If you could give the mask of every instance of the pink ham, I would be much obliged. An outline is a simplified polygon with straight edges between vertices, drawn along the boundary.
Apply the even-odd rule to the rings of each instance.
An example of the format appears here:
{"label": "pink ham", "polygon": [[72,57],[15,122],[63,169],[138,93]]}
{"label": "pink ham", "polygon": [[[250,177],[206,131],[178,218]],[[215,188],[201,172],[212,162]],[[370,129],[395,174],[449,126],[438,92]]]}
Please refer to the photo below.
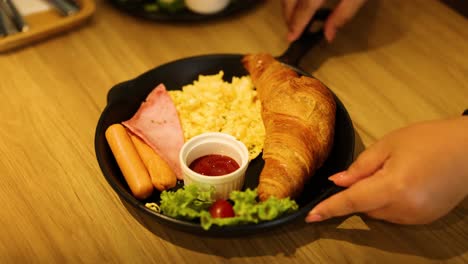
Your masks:
{"label": "pink ham", "polygon": [[164,159],[173,170],[179,180],[183,178],[178,156],[181,148],[184,142],[183,132],[176,108],[164,85],[160,84],[150,93],[132,118],[121,123],[148,144],[159,156]]}

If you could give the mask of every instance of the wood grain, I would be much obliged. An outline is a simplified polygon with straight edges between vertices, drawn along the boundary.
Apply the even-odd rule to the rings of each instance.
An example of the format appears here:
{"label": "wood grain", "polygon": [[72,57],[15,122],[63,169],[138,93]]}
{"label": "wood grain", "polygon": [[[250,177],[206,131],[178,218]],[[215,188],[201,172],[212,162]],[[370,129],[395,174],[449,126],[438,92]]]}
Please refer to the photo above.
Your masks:
{"label": "wood grain", "polygon": [[[421,226],[399,226],[355,215],[308,226],[299,218],[296,223],[268,232],[240,238],[204,238],[174,230],[156,223],[136,211],[120,199],[104,179],[95,158],[93,140],[97,121],[106,104],[107,91],[115,84],[132,78],[160,64],[180,58],[202,54],[225,53],[269,52],[279,56],[286,48],[286,27],[282,20],[280,1],[266,1],[253,10],[220,20],[201,23],[181,24],[159,23],[138,19],[114,9],[106,0],[96,1],[96,13],[86,26],[32,45],[0,55],[0,110],[2,121],[0,128],[0,199],[3,203],[0,212],[0,263],[322,263],[468,263],[468,201],[464,202],[448,215],[433,224]],[[468,62],[463,54],[468,54],[468,20],[437,0],[391,1],[369,1],[355,19],[341,30],[335,42],[314,47],[303,59],[300,66],[320,79],[336,93],[348,109],[358,134],[358,148],[362,149],[393,129],[419,121],[460,115],[468,105]]]}

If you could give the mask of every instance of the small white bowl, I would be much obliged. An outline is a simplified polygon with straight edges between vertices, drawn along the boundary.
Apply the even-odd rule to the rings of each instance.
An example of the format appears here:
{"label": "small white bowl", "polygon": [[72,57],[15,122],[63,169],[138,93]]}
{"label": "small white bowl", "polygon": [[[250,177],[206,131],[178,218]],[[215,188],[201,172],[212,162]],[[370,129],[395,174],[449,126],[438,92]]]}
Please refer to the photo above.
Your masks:
{"label": "small white bowl", "polygon": [[230,0],[185,0],[185,3],[188,9],[196,13],[206,15],[214,14],[220,12],[226,8],[230,2]]}
{"label": "small white bowl", "polygon": [[[248,166],[249,160],[248,150],[245,145],[234,137],[225,133],[213,132],[208,132],[194,137],[187,141],[181,149],[179,156],[180,161],[184,178],[184,185],[195,183],[203,187],[210,186],[215,187],[215,195],[214,199],[228,199],[231,191],[236,190],[240,190],[243,186],[245,177],[245,173]],[[238,169],[228,174],[219,176],[207,176],[198,173],[189,168],[190,164],[195,160],[201,157],[214,154],[227,156],[235,160],[240,165]]]}

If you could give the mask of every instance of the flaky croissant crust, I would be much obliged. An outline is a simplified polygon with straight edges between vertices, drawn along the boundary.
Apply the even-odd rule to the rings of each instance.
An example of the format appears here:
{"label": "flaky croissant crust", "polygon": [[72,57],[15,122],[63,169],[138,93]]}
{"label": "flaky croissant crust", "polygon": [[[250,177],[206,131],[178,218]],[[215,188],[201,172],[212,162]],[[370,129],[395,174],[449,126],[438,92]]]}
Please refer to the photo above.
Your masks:
{"label": "flaky croissant crust", "polygon": [[331,150],[333,142],[336,106],[334,97],[330,90],[319,81],[313,78],[305,76],[300,76],[292,69],[278,61],[268,54],[251,54],[245,56],[242,61],[245,67],[251,76],[262,105],[262,117],[266,133],[263,155],[265,164],[260,176],[258,190],[260,200],[265,200],[272,196],[280,198],[287,197],[296,198],[302,191],[304,185],[315,172],[319,168],[323,165]]}

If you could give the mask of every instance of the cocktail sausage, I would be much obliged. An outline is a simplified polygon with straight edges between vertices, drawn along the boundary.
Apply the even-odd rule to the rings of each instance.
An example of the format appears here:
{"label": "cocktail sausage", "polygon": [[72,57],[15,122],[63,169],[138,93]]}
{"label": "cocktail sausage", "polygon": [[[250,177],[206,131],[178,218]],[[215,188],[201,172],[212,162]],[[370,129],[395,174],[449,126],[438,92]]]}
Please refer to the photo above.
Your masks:
{"label": "cocktail sausage", "polygon": [[144,199],[149,197],[153,191],[153,187],[150,176],[135,147],[125,127],[120,124],[113,124],[107,128],[105,135],[108,143],[120,169],[133,195],[139,199]]}

